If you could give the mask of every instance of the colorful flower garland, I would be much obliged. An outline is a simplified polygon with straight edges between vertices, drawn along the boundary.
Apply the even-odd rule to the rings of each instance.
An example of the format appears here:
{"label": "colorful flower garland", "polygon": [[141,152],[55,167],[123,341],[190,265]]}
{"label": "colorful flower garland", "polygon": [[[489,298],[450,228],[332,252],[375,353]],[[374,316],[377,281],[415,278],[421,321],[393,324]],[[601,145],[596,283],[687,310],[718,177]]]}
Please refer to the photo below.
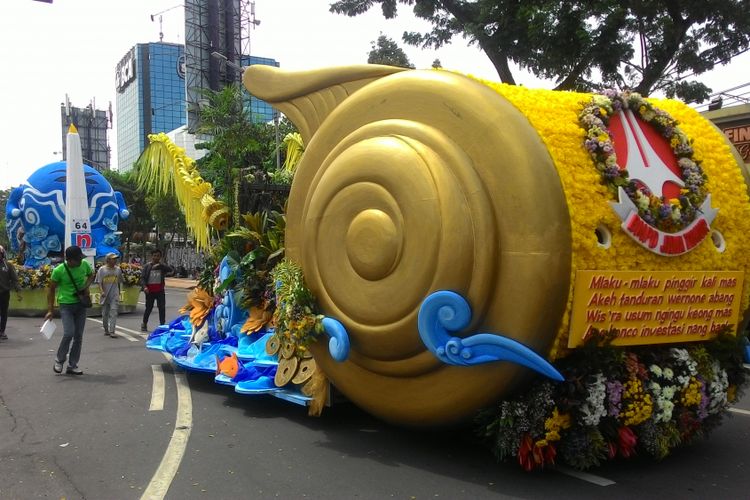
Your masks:
{"label": "colorful flower garland", "polygon": [[479,431],[499,459],[515,457],[527,472],[561,461],[582,470],[616,457],[627,458],[639,453],[658,459],[664,458],[677,445],[688,443],[719,425],[727,407],[741,394],[746,377],[739,354],[737,337],[726,332],[708,343],[681,345],[656,349],[646,347],[627,350],[609,346],[609,332],[599,332],[574,354],[557,364],[566,381],[559,384],[540,379],[523,395],[480,413],[478,419]]}
{"label": "colorful flower garland", "polygon": [[[14,263],[19,282],[19,286],[23,289],[39,289],[48,287],[51,272],[54,267],[53,265],[45,265],[38,268],[31,268]],[[125,263],[121,263],[119,266],[122,272],[124,282],[125,286],[139,286],[141,279],[141,266]],[[96,270],[103,265],[102,263],[97,263]]]}
{"label": "colorful flower garland", "polygon": [[[637,93],[608,90],[600,95],[595,95],[579,116],[579,121],[586,133],[584,144],[591,156],[604,183],[616,197],[618,188],[622,187],[638,209],[640,216],[649,224],[665,232],[676,232],[688,226],[695,219],[697,210],[706,198],[706,176],[698,163],[694,160],[692,143],[678,126],[678,122],[667,113],[654,107]],[[614,146],[612,142],[609,127],[611,116],[625,110],[630,110],[638,114],[641,119],[652,126],[668,141],[677,159],[685,185],[678,198],[668,199],[651,192],[647,187],[629,179],[629,173],[618,164]]]}

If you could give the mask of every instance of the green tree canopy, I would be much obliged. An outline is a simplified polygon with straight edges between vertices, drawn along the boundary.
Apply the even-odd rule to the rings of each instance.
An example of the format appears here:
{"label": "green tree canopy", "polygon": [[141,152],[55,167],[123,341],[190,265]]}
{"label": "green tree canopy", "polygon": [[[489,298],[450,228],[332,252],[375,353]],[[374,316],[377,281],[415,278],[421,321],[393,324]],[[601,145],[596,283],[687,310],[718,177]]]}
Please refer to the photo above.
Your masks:
{"label": "green tree canopy", "polygon": [[[127,245],[137,239],[133,237],[139,232],[144,238],[158,226],[161,237],[166,233],[188,234],[184,218],[179,208],[174,193],[163,194],[158,196],[145,193],[142,189],[138,189],[137,183],[133,170],[122,174],[109,170],[101,171],[115,191],[121,191],[131,215],[127,219],[120,222],[119,229],[122,233],[122,242]],[[159,247],[163,246],[160,240]]]}
{"label": "green tree canopy", "polygon": [[414,65],[412,65],[404,51],[398,45],[395,41],[381,33],[376,41],[371,42],[372,49],[369,53],[367,62],[370,64],[381,64],[414,69]]}
{"label": "green tree canopy", "polygon": [[[297,131],[286,118],[281,119],[278,125],[278,136],[275,123],[253,123],[246,107],[247,95],[239,86],[231,85],[217,92],[208,90],[203,93],[209,103],[200,110],[201,125],[198,132],[208,135],[210,139],[197,147],[208,150],[207,155],[197,161],[197,166],[204,179],[212,183],[216,194],[232,209],[234,224],[239,223],[238,217],[240,209],[238,193],[242,192],[245,184],[256,182],[268,182],[270,178],[269,173],[275,171],[277,166],[276,145],[278,139],[279,147],[287,133]],[[281,166],[286,158],[282,148],[279,152],[278,162]]]}
{"label": "green tree canopy", "polygon": [[605,87],[630,88],[646,96],[658,91],[690,101],[704,101],[712,90],[691,78],[726,63],[750,47],[750,8],[745,0],[707,0],[659,1],[593,0],[585,2],[538,0],[338,0],[329,5],[332,12],[354,16],[367,12],[374,4],[380,4],[384,18],[394,18],[399,4],[412,7],[414,15],[432,23],[432,30],[424,33],[405,32],[403,38],[406,43],[423,47],[439,48],[459,35],[478,45],[487,54],[503,83],[516,84],[510,66],[512,62],[540,77],[554,80],[558,90],[593,90]]}

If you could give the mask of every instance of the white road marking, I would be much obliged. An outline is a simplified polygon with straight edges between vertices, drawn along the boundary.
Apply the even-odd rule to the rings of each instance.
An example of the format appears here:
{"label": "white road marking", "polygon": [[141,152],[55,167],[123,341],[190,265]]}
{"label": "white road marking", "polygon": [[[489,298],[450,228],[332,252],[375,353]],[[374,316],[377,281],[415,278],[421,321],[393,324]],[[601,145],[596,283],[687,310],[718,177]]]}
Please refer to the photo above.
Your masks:
{"label": "white road marking", "polygon": [[598,476],[559,465],[554,468],[558,471],[569,476],[586,481],[599,486],[607,486],[611,485],[616,484],[614,481]]}
{"label": "white road marking", "polygon": [[165,381],[164,372],[161,365],[151,365],[153,377],[151,399],[149,409],[149,411],[160,411],[164,409],[165,389]]}
{"label": "white road marking", "polygon": [[[130,335],[124,331],[116,331],[115,334],[122,337],[126,338],[128,341],[135,342],[142,340],[142,339],[138,337],[134,337]],[[125,330],[118,327],[116,330]]]}
{"label": "white road marking", "polygon": [[[132,342],[136,342],[142,340],[141,338],[134,337],[123,332],[130,332],[134,333],[140,337],[139,333],[132,330],[118,326],[115,330],[121,330],[114,332],[118,335]],[[90,321],[95,322],[102,325],[104,321],[93,318],[86,318]]]}
{"label": "white road marking", "polygon": [[[163,499],[167,492],[177,472],[185,451],[192,428],[192,404],[190,390],[183,372],[174,371],[177,390],[177,412],[174,430],[168,446],[158,468],[144,492],[141,498],[142,500]],[[163,353],[167,359],[172,359],[169,354]]]}
{"label": "white road marking", "polygon": [[137,336],[138,337],[144,338],[148,336],[148,333],[134,330],[123,327],[118,326],[117,329],[122,331],[131,333]]}
{"label": "white road marking", "polygon": [[731,412],[744,415],[750,416],[750,411],[742,409],[731,407],[729,409],[730,413]]}

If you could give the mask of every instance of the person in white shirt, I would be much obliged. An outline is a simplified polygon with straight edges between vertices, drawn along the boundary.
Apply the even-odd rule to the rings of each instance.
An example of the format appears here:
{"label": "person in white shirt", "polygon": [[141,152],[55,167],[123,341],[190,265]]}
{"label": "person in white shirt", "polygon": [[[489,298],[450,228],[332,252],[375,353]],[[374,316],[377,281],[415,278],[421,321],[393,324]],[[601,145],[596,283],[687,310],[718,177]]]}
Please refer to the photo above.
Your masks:
{"label": "person in white shirt", "polygon": [[118,255],[112,252],[106,255],[105,265],[101,266],[97,272],[95,281],[99,286],[101,292],[100,299],[104,334],[113,338],[117,337],[115,331],[118,314],[121,287],[123,283],[122,271],[117,264]]}

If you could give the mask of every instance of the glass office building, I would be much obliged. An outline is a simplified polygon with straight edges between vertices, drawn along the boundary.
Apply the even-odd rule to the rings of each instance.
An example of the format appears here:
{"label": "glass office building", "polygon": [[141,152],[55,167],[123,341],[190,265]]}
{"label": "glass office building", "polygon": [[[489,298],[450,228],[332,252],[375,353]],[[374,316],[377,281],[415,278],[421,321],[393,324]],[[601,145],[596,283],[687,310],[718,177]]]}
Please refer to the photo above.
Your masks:
{"label": "glass office building", "polygon": [[[120,173],[131,170],[134,163],[146,146],[148,134],[172,131],[187,124],[184,45],[155,42],[135,45],[121,60],[116,67],[115,79],[117,92],[115,118],[117,133],[117,168]],[[274,109],[267,103],[247,94],[246,108],[254,122],[268,122],[274,120]],[[262,64],[278,67],[279,63],[275,59],[252,56],[242,56],[241,65]]]}
{"label": "glass office building", "polygon": [[147,136],[153,133],[168,132],[186,124],[184,49],[183,45],[159,42],[157,43],[137,44],[118,63],[115,76],[117,94],[116,99],[117,157],[118,171],[123,172],[129,171],[147,144]]}

